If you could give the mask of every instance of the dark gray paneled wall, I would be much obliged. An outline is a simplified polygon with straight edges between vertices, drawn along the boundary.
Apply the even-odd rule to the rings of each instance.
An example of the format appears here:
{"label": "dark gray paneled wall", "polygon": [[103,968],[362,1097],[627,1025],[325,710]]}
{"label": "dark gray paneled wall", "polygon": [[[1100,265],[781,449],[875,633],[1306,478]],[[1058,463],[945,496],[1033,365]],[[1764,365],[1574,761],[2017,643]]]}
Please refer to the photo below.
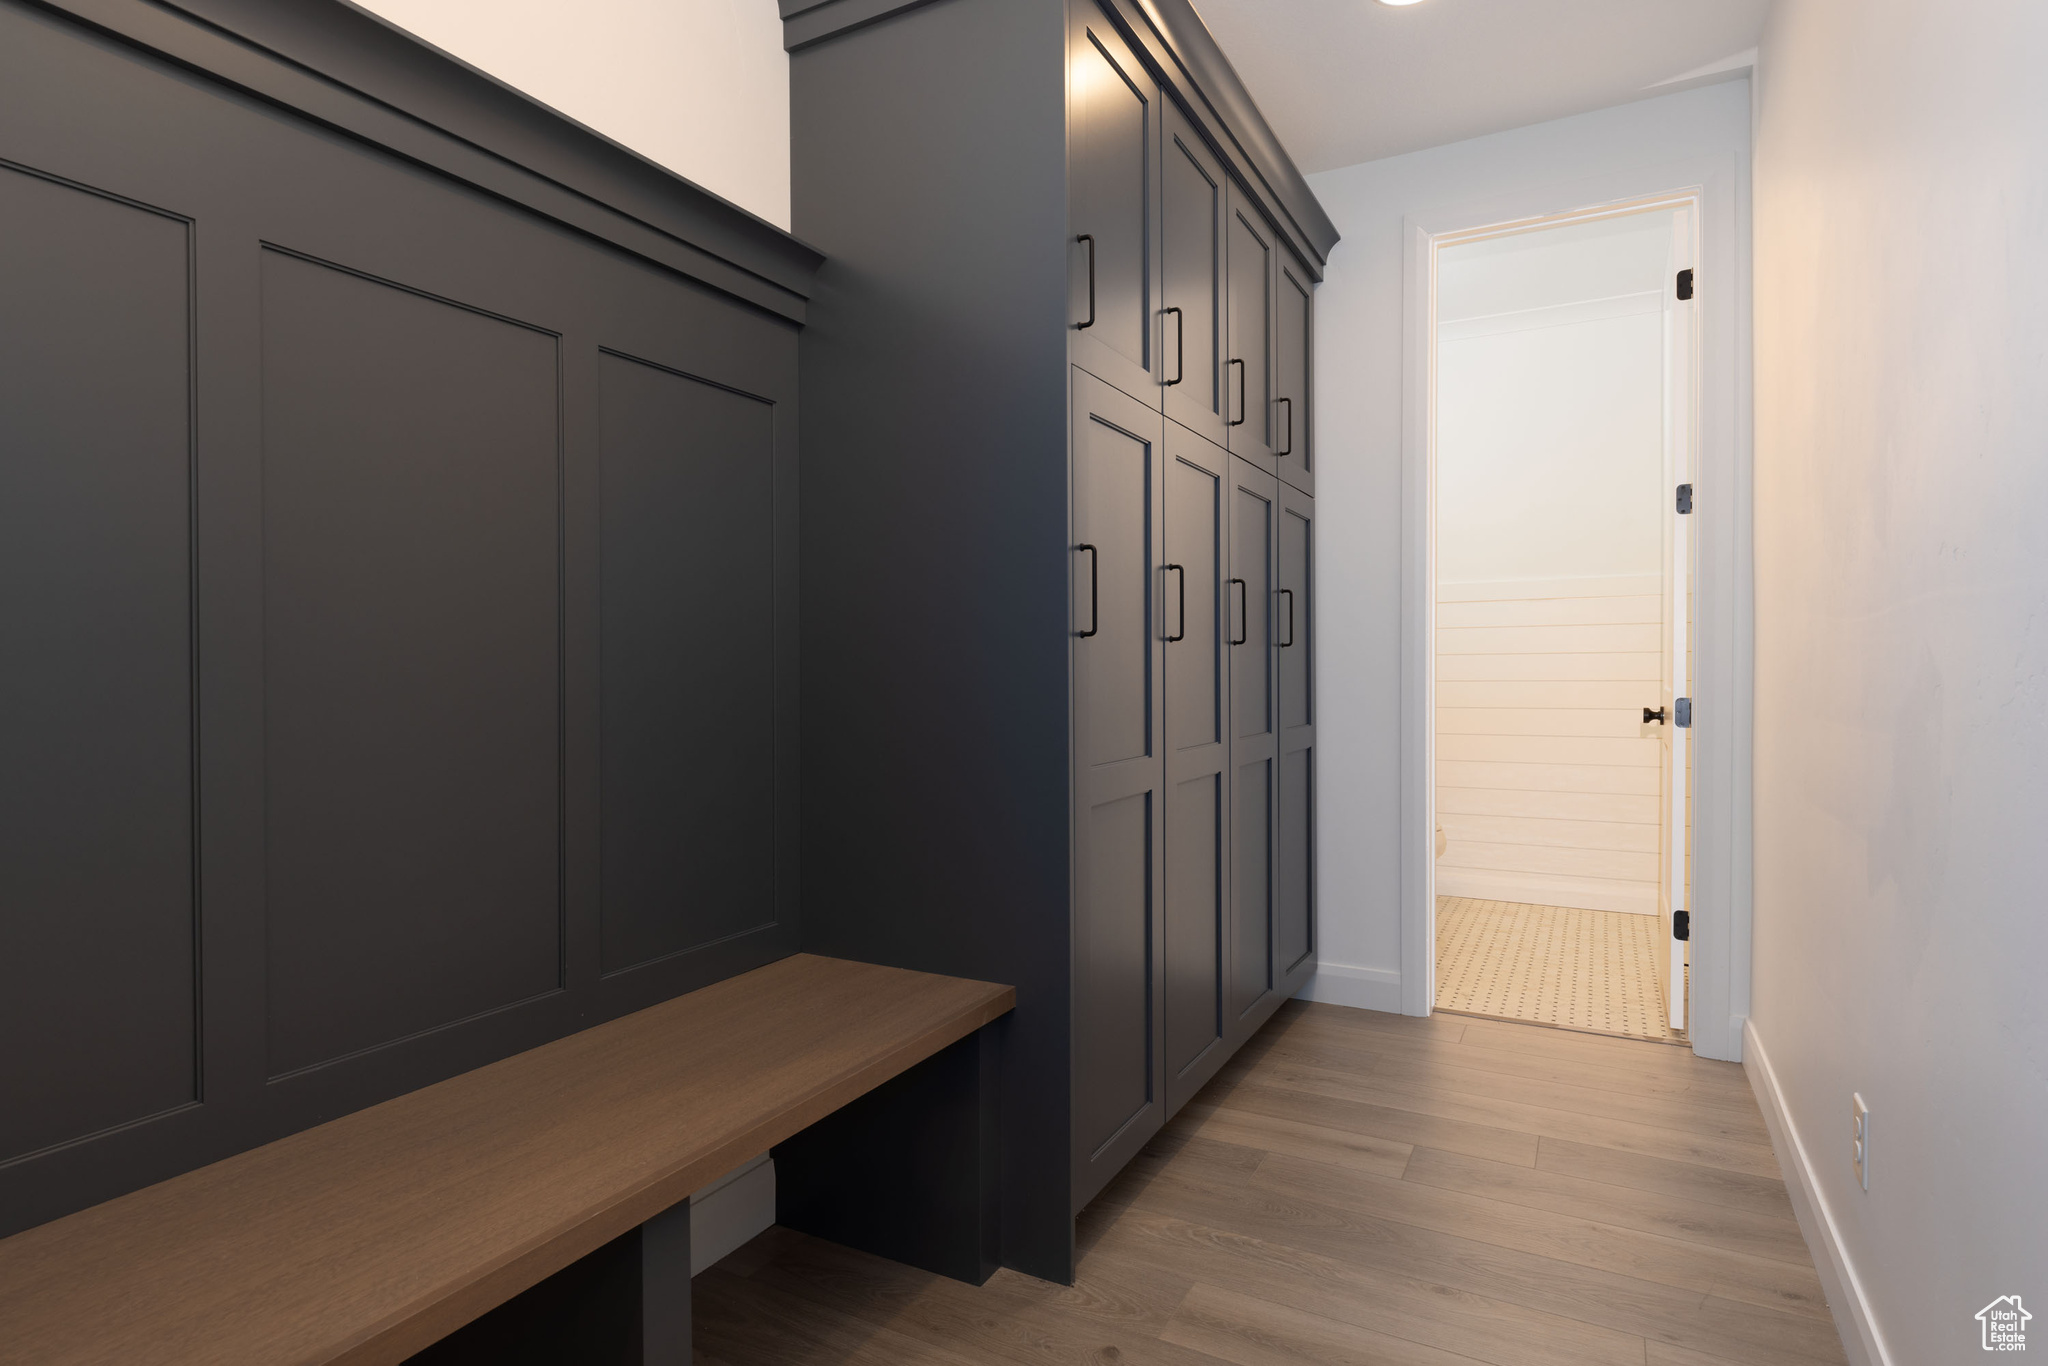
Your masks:
{"label": "dark gray paneled wall", "polygon": [[945,0],[792,54],[794,231],[826,253],[804,335],[804,859],[807,949],[1016,984],[1019,1003],[1005,1030],[1004,1262],[1058,1280],[1069,1276],[1069,774],[1064,19],[1060,5]]}
{"label": "dark gray paneled wall", "polygon": [[[337,130],[394,115],[161,8],[108,0],[101,16],[192,55],[226,50],[243,86],[310,90],[337,122],[318,124],[39,7],[0,0],[0,621],[0,1195],[1,1235],[778,957],[797,945],[795,323],[638,255]],[[273,15],[337,18],[334,0],[278,0]]]}

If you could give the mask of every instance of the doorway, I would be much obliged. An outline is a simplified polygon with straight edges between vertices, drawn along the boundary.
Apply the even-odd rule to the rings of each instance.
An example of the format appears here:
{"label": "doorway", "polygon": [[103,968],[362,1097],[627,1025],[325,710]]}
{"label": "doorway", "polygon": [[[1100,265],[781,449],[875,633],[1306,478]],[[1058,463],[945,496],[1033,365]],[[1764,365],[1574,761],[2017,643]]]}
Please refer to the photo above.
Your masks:
{"label": "doorway", "polygon": [[1432,594],[1435,1009],[1676,1043],[1687,1040],[1692,566],[1689,495],[1696,426],[1696,322],[1691,300],[1698,206],[1683,195],[1435,238],[1431,301]]}

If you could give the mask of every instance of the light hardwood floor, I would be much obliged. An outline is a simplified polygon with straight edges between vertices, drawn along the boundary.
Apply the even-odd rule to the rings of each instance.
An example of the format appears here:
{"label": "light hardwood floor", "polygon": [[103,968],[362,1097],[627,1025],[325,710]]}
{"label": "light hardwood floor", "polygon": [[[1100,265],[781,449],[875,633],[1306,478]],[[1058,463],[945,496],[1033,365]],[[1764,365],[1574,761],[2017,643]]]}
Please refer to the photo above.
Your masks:
{"label": "light hardwood floor", "polygon": [[1845,1361],[1742,1070],[1668,1046],[1446,1015],[1417,1019],[1295,1002],[1285,1008],[1082,1216],[1077,1284],[1061,1288],[1004,1270],[979,1289],[775,1228],[696,1280],[697,1359],[708,1366],[803,1366],[1002,1363],[1158,1366],[1381,1366],[1804,1366]]}

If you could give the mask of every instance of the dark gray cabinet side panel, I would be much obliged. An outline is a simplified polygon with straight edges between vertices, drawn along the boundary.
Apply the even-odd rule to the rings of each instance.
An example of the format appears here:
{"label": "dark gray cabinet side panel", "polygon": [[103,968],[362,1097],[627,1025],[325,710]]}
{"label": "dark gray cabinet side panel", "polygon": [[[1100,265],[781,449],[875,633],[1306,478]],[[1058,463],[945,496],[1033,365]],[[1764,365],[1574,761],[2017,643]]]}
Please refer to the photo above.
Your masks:
{"label": "dark gray cabinet side panel", "polygon": [[1179,109],[1170,101],[1165,104],[1161,179],[1162,297],[1161,370],[1167,415],[1219,445],[1227,442],[1224,381],[1225,335],[1224,261],[1225,179],[1219,163]]}
{"label": "dark gray cabinet side panel", "polygon": [[1270,471],[1273,467],[1273,319],[1275,235],[1233,183],[1228,196],[1225,241],[1227,255],[1228,331],[1226,390],[1230,450]]}
{"label": "dark gray cabinet side panel", "polygon": [[0,1163],[197,1099],[194,867],[191,490],[191,249],[186,221],[0,165],[0,623],[0,1039]]}
{"label": "dark gray cabinet side panel", "polygon": [[1299,265],[1282,251],[1277,276],[1275,439],[1279,476],[1303,493],[1313,494],[1313,286]]}
{"label": "dark gray cabinet side panel", "polygon": [[1225,1059],[1225,947],[1230,899],[1228,842],[1229,738],[1228,660],[1232,598],[1226,583],[1231,456],[1222,448],[1171,423],[1166,428],[1164,627],[1166,817],[1165,884],[1167,1095],[1169,1112],[1185,1102]]}
{"label": "dark gray cabinet side panel", "polygon": [[1060,1282],[1072,1278],[1072,902],[1074,878],[1071,709],[1072,547],[1067,459],[1071,281],[1079,260],[1067,211],[1066,7],[1037,0],[951,0],[914,9],[790,54],[794,231],[827,254],[803,336],[803,946],[808,950],[1016,984],[1018,1008],[1003,1020],[1003,1262]]}
{"label": "dark gray cabinet side panel", "polygon": [[559,358],[555,335],[273,250],[263,256],[265,826],[270,1075],[290,1073],[542,994],[561,987],[561,558]]}
{"label": "dark gray cabinet side panel", "polygon": [[1278,534],[1278,582],[1290,617],[1281,621],[1282,643],[1279,655],[1279,827],[1275,943],[1276,968],[1284,994],[1293,994],[1313,971],[1317,946],[1315,868],[1315,613],[1313,499],[1283,485]]}
{"label": "dark gray cabinet side panel", "polygon": [[1163,650],[1178,604],[1168,601],[1161,564],[1163,420],[1156,411],[1077,368],[1072,391],[1071,481],[1075,588],[1073,650],[1075,865],[1073,980],[1074,1210],[1079,1211],[1164,1123],[1163,864]]}
{"label": "dark gray cabinet side panel", "polygon": [[774,535],[774,411],[770,404],[634,358],[606,352],[600,358],[602,797],[601,967],[608,974],[713,943],[774,922]]}
{"label": "dark gray cabinet side panel", "polygon": [[1232,460],[1230,575],[1236,613],[1230,667],[1232,729],[1230,966],[1232,1038],[1239,1043],[1257,1023],[1253,1016],[1274,986],[1272,943],[1277,826],[1276,775],[1278,729],[1275,666],[1284,599],[1276,592],[1275,567],[1279,488],[1275,477],[1246,460]]}
{"label": "dark gray cabinet side panel", "polygon": [[1074,0],[1069,41],[1068,181],[1072,360],[1149,405],[1159,404],[1155,362],[1159,258],[1155,188],[1160,131],[1160,98],[1151,76],[1091,0]]}

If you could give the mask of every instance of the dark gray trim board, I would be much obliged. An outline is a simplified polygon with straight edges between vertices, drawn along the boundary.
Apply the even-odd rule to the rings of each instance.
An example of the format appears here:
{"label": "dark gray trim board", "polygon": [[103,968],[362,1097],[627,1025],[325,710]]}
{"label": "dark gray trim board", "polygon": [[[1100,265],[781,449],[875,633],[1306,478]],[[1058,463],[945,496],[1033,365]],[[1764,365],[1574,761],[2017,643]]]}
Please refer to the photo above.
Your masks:
{"label": "dark gray trim board", "polygon": [[119,39],[371,143],[800,323],[820,254],[793,236],[342,0],[184,0],[176,5],[150,0],[32,0]]}
{"label": "dark gray trim board", "polygon": [[[1278,224],[1317,281],[1339,233],[1189,0],[1103,0],[1161,80]],[[786,49],[793,53],[942,0],[780,0]]]}

